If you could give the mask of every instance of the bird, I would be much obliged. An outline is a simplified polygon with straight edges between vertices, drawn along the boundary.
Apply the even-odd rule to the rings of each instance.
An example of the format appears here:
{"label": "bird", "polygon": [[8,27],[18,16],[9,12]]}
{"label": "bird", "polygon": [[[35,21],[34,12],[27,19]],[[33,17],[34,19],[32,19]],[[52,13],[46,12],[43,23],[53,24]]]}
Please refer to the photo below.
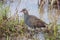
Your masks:
{"label": "bird", "polygon": [[39,28],[43,28],[41,27],[45,28],[46,27],[46,23],[40,19],[35,16],[31,15],[29,15],[29,13],[27,9],[25,8],[23,9],[19,12],[23,12],[24,16],[24,20],[25,24],[29,26],[31,28],[35,28],[33,29]]}

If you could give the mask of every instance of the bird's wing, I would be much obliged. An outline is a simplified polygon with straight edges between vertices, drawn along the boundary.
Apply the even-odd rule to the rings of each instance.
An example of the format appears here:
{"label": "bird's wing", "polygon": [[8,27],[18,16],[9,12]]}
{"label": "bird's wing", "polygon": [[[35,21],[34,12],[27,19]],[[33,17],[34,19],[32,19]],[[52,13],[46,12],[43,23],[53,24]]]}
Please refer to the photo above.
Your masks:
{"label": "bird's wing", "polygon": [[30,15],[29,20],[31,24],[31,25],[38,26],[46,24],[45,22],[41,20],[34,16]]}

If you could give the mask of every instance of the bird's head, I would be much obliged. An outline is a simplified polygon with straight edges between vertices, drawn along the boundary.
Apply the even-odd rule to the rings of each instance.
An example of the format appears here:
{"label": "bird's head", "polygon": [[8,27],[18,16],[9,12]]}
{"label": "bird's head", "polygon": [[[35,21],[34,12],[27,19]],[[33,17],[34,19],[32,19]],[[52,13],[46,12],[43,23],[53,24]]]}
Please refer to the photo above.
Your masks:
{"label": "bird's head", "polygon": [[28,10],[25,8],[20,11],[24,13],[24,14],[28,14]]}

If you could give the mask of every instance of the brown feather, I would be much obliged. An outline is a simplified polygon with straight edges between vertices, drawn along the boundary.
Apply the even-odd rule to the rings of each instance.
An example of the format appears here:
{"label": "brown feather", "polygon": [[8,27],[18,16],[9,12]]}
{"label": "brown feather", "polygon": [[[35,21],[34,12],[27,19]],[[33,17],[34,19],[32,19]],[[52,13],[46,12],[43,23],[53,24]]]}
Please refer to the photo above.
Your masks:
{"label": "brown feather", "polygon": [[44,28],[46,23],[43,21],[34,16],[30,15],[31,17],[30,16],[29,20],[31,23],[31,25],[34,25],[36,27],[44,26]]}

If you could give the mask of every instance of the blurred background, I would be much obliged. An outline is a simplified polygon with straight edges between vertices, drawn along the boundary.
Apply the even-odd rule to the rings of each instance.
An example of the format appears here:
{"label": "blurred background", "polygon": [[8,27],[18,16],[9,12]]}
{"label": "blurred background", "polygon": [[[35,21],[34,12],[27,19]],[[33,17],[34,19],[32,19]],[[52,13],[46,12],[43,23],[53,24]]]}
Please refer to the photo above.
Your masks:
{"label": "blurred background", "polygon": [[[60,40],[60,1],[58,0],[0,0],[0,40]],[[48,26],[44,29],[42,29],[44,30],[40,32],[40,30],[36,32],[34,29],[34,31],[30,31],[33,29],[29,30],[28,31],[27,27],[25,27],[26,25],[24,21],[24,14],[21,12],[19,12],[23,9],[26,8],[31,16],[32,15],[33,15],[42,20],[49,25],[45,25]]]}

